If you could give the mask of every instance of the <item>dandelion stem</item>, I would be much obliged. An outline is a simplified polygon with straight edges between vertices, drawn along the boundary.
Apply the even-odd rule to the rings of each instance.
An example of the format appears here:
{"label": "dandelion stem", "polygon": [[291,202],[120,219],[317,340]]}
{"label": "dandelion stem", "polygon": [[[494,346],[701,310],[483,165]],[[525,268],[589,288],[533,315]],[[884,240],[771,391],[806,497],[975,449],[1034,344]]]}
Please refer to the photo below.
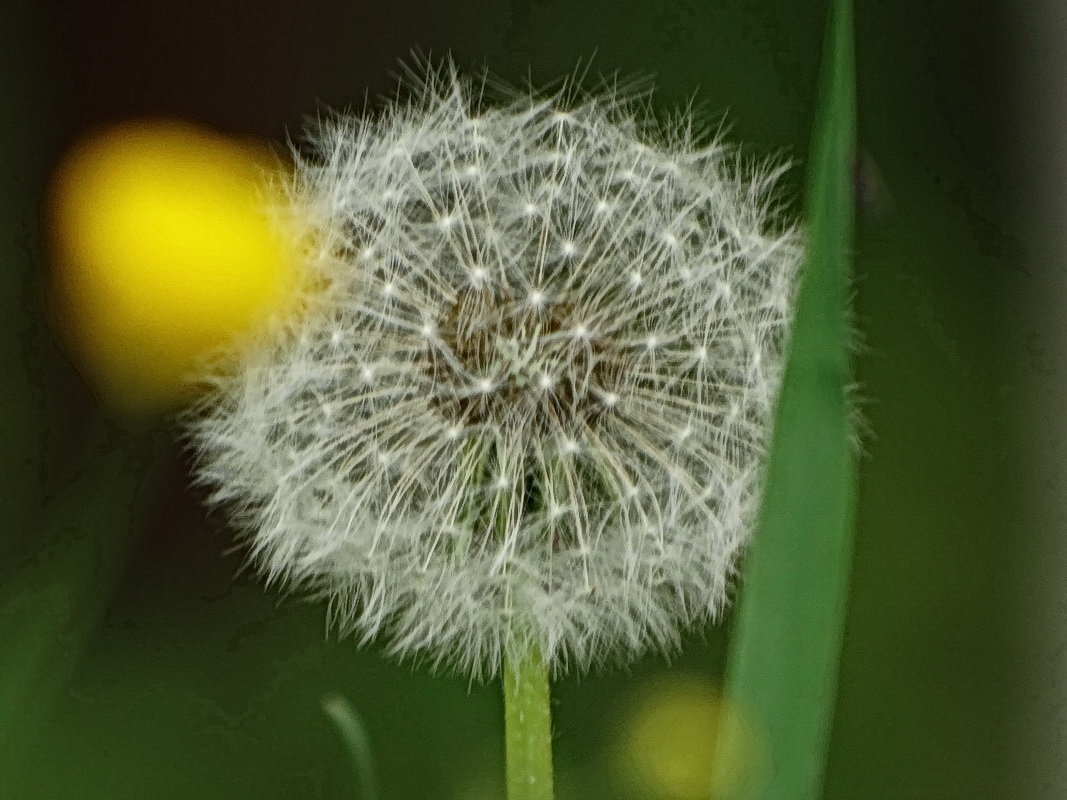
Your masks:
{"label": "dandelion stem", "polygon": [[553,800],[550,694],[548,670],[536,646],[532,646],[520,659],[505,658],[503,674],[505,717],[507,800]]}

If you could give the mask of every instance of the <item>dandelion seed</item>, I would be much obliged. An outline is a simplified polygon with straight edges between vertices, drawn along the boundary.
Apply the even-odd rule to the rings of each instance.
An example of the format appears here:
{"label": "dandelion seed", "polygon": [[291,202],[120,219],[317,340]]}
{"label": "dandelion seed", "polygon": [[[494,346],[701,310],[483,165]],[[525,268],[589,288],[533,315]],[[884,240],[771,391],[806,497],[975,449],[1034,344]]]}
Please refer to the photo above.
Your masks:
{"label": "dandelion seed", "polygon": [[[725,600],[734,560],[750,534],[801,246],[796,228],[778,214],[766,171],[748,172],[723,144],[696,141],[693,120],[657,128],[643,100],[612,88],[582,97],[572,85],[542,98],[519,92],[486,101],[487,87],[461,78],[446,64],[373,117],[337,116],[312,129],[288,187],[294,204],[310,222],[308,263],[317,274],[299,316],[266,333],[252,360],[215,377],[220,393],[204,400],[186,419],[201,478],[244,530],[258,569],[328,602],[334,624],[364,641],[378,636],[400,657],[417,657],[482,678],[496,674],[505,654],[524,651],[532,640],[552,670],[632,658],[649,649],[671,649],[685,629],[718,614]],[[478,181],[467,179],[476,157]]]}

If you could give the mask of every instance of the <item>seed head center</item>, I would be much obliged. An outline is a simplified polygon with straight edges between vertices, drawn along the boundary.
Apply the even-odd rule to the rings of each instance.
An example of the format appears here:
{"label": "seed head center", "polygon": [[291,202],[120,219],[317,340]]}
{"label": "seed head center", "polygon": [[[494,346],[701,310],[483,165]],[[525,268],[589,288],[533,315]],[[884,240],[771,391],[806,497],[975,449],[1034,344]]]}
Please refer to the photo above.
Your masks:
{"label": "seed head center", "polygon": [[[447,417],[462,424],[524,425],[543,433],[581,421],[590,422],[606,408],[600,398],[614,392],[615,377],[607,345],[579,322],[578,309],[568,302],[554,302],[543,289],[534,289],[537,302],[494,287],[464,289],[438,318],[436,339],[428,346],[428,368],[434,405]],[[582,326],[588,332],[580,338],[573,333]]]}

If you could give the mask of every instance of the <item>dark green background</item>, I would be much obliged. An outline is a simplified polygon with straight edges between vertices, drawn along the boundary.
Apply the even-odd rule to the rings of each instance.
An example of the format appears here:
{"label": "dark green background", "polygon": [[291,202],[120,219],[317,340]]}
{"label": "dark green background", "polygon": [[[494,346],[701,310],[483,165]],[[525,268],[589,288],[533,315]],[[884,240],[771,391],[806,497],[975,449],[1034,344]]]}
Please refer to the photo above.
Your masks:
{"label": "dark green background", "polygon": [[[862,465],[854,578],[826,800],[983,800],[1032,796],[1019,767],[1020,694],[1025,646],[1018,631],[1026,608],[1004,567],[1031,534],[1011,517],[1016,483],[1009,421],[1019,394],[1011,380],[1024,338],[1005,302],[1024,273],[1026,256],[1004,195],[1008,145],[1005,21],[1011,10],[994,3],[870,2],[856,4],[860,137],[866,168],[856,250],[856,324],[863,337],[856,367],[870,432]],[[42,180],[62,148],[96,124],[143,114],[177,115],[275,139],[299,130],[303,116],[326,106],[357,105],[390,87],[397,60],[413,49],[452,54],[465,66],[486,65],[508,79],[551,80],[596,53],[591,71],[653,74],[664,110],[695,96],[754,156],[785,152],[797,162],[787,190],[799,199],[825,11],[822,2],[713,0],[485,0],[391,3],[193,1],[158,4],[122,1],[4,5],[3,90],[2,412],[0,568],[13,571],[34,555],[41,528],[71,471],[93,471],[94,450],[77,456],[78,433],[97,411],[41,322],[38,204]],[[44,741],[20,761],[26,777],[12,796],[23,798],[337,798],[353,796],[344,751],[317,704],[324,690],[344,692],[367,720],[386,800],[449,798],[465,782],[502,786],[502,710],[497,688],[429,674],[324,636],[324,612],[263,589],[251,575],[234,577],[241,560],[221,519],[208,517],[187,485],[187,465],[172,447],[160,478],[142,489],[149,511],[116,586],[97,586],[107,604],[53,716],[40,716]],[[560,798],[632,799],[610,783],[609,748],[638,686],[669,668],[662,658],[649,658],[625,672],[565,679],[555,691]],[[727,625],[695,633],[672,668],[719,677]],[[0,659],[15,657],[0,640]]]}

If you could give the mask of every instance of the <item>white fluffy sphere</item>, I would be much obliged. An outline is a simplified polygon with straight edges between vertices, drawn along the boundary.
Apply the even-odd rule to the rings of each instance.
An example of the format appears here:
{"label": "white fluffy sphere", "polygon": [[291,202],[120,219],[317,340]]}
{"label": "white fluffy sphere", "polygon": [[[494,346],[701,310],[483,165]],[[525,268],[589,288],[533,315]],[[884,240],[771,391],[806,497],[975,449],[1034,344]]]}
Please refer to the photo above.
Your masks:
{"label": "white fluffy sphere", "polygon": [[503,92],[499,105],[484,100],[485,84],[461,78],[447,65],[427,72],[377,116],[335,115],[312,130],[291,182],[293,203],[310,223],[310,265],[316,277],[303,314],[270,336],[256,357],[216,377],[220,389],[188,417],[199,475],[246,533],[253,561],[267,577],[328,600],[332,618],[344,632],[386,639],[392,651],[481,677],[495,675],[505,654],[536,644],[553,670],[633,657],[650,648],[671,648],[686,627],[715,615],[724,603],[735,560],[752,531],[801,247],[796,227],[780,216],[772,191],[780,166],[747,165],[718,139],[704,140],[687,113],[657,127],[643,96],[610,89],[582,96],[570,85],[549,93]]}

